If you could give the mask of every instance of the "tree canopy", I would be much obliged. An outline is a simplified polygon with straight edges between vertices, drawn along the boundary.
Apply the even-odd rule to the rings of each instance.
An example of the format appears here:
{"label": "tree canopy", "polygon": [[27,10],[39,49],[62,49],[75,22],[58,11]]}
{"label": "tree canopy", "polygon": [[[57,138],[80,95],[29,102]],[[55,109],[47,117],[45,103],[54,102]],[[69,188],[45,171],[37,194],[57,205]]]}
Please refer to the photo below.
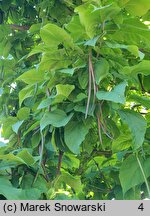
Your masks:
{"label": "tree canopy", "polygon": [[1,133],[4,140],[0,142],[0,199],[113,199],[140,199],[150,196],[150,74],[150,1],[145,0],[19,0],[0,0],[0,117]]}

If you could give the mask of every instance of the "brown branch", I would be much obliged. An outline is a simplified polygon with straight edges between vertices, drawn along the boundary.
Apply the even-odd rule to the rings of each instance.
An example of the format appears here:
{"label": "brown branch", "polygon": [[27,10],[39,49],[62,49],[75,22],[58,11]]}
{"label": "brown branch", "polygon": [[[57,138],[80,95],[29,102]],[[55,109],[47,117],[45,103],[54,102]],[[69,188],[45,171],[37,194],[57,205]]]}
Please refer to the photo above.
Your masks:
{"label": "brown branch", "polygon": [[[85,118],[86,119],[88,114],[90,101],[91,95],[91,76],[90,67],[90,63],[89,66],[89,78],[88,91],[88,97],[86,109]],[[90,58],[90,57],[89,56],[89,58]]]}
{"label": "brown branch", "polygon": [[63,152],[60,150],[59,150],[58,163],[56,174],[58,176],[60,173],[60,171],[62,163]]}
{"label": "brown branch", "polygon": [[112,155],[112,151],[106,150],[102,150],[100,151],[96,149],[94,149],[91,154],[93,157],[98,156],[103,156],[103,155],[107,157],[111,157]]}
{"label": "brown branch", "polygon": [[91,86],[91,84],[92,86],[91,81],[93,82],[94,94],[92,108],[90,109],[93,109],[95,102],[96,94],[97,90],[96,85],[95,77],[92,61],[92,54],[90,50],[89,55],[89,78],[88,93],[88,97],[86,109],[85,119],[86,119],[88,114],[90,101],[91,95],[91,91],[92,91]]}
{"label": "brown branch", "polygon": [[98,131],[99,139],[101,146],[102,144],[102,148],[103,148],[103,144],[101,132],[101,126],[100,119],[97,111],[97,115],[96,113],[97,117]]}
{"label": "brown branch", "polygon": [[14,30],[16,30],[25,31],[30,29],[30,26],[23,26],[15,24],[11,24],[9,25],[11,29],[12,28]]}
{"label": "brown branch", "polygon": [[43,162],[42,162],[41,166],[43,170],[44,174],[43,176],[48,183],[49,180],[49,176],[47,172],[46,168]]}
{"label": "brown branch", "polygon": [[89,57],[89,67],[92,79],[93,83],[94,92],[93,103],[93,107],[94,107],[96,95],[97,89],[96,84],[94,71],[92,61],[92,54],[90,50]]}
{"label": "brown branch", "polygon": [[[97,119],[98,128],[98,132],[99,140],[103,150],[104,150],[102,138],[101,129],[101,123],[102,125],[101,120],[103,117],[101,108],[101,104],[99,100],[98,104],[99,108],[99,112],[96,113]],[[98,92],[99,88],[98,90],[98,86],[96,86],[96,92]]]}

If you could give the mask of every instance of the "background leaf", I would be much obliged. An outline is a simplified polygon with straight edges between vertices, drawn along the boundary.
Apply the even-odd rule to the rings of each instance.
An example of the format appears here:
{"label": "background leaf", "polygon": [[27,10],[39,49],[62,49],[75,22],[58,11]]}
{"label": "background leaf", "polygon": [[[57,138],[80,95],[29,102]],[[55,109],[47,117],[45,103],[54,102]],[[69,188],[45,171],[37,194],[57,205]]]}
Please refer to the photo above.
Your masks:
{"label": "background leaf", "polygon": [[64,126],[69,122],[73,115],[73,113],[72,113],[67,116],[65,112],[62,110],[56,109],[58,110],[55,110],[50,112],[46,112],[40,122],[40,127],[42,131],[46,126],[51,125],[55,127],[60,127]]}
{"label": "background leaf", "polygon": [[67,146],[71,151],[72,152],[75,154],[79,154],[80,150],[80,146],[84,140],[87,133],[88,133],[90,127],[91,126],[87,124],[84,122],[80,122],[72,121],[68,123],[65,128],[64,135],[65,142]]}
{"label": "background leaf", "polygon": [[106,59],[102,58],[98,61],[97,61],[95,65],[94,66],[95,75],[96,83],[98,86],[101,81],[102,80],[108,76],[109,72],[109,64]]}
{"label": "background leaf", "polygon": [[[125,159],[120,169],[120,173],[119,176],[123,190],[123,193],[125,193],[131,188],[139,184],[144,182],[144,178],[143,177],[137,161],[136,157],[132,155]],[[149,162],[150,164],[150,158],[149,158],[145,160],[141,159],[142,165],[143,168],[147,178],[148,177],[150,176]]]}
{"label": "background leaf", "polygon": [[124,104],[125,102],[125,96],[124,94],[127,83],[125,82],[121,83],[119,85],[115,86],[113,90],[109,92],[103,91],[98,91],[96,95],[99,100],[105,100],[112,101],[112,102]]}
{"label": "background leaf", "polygon": [[42,73],[39,71],[35,69],[32,69],[24,73],[20,76],[17,78],[17,80],[21,80],[26,83],[29,84],[33,84],[43,81],[44,73]]}
{"label": "background leaf", "polygon": [[128,11],[130,13],[136,16],[137,14],[137,16],[141,16],[145,14],[146,14],[146,13],[150,8],[150,2],[147,0],[138,0],[138,2],[135,0],[131,0],[127,2],[125,6],[125,7]]}
{"label": "background leaf", "polygon": [[65,30],[61,28],[56,25],[52,24],[48,24],[44,26],[41,30],[41,35],[42,39],[47,45],[52,46],[56,46],[60,44],[65,44],[63,45],[68,46],[72,47],[73,45],[73,41],[71,37]]}
{"label": "background leaf", "polygon": [[30,109],[28,107],[24,107],[20,109],[19,110],[17,114],[17,118],[20,120],[24,120],[28,119],[28,118],[30,114]]}
{"label": "background leaf", "polygon": [[133,139],[133,146],[134,150],[138,149],[141,145],[142,147],[143,141],[144,143],[144,138],[146,130],[147,124],[143,116],[136,112],[129,110],[120,110],[119,113],[120,116],[122,121],[126,124],[127,124],[129,128],[131,131]]}

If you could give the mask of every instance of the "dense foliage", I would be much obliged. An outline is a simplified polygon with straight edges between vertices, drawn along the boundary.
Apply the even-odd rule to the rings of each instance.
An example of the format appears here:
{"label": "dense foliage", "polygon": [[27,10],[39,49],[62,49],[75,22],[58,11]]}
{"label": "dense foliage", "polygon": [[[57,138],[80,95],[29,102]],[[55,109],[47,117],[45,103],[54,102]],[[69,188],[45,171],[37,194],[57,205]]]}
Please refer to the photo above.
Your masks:
{"label": "dense foliage", "polygon": [[0,0],[0,7],[0,120],[2,135],[7,142],[0,141],[0,199],[130,199],[140,199],[150,196],[150,101],[149,97],[150,91],[150,31],[149,27],[150,11],[150,1],[145,0],[19,0]]}

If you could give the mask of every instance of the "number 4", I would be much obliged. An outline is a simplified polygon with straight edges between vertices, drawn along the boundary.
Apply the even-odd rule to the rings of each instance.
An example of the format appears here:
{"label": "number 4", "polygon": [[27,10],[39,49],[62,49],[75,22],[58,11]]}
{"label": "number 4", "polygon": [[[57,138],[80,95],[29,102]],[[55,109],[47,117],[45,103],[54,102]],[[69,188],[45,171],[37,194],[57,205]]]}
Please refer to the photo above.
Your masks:
{"label": "number 4", "polygon": [[143,211],[144,209],[143,203],[141,203],[138,208],[139,210]]}

